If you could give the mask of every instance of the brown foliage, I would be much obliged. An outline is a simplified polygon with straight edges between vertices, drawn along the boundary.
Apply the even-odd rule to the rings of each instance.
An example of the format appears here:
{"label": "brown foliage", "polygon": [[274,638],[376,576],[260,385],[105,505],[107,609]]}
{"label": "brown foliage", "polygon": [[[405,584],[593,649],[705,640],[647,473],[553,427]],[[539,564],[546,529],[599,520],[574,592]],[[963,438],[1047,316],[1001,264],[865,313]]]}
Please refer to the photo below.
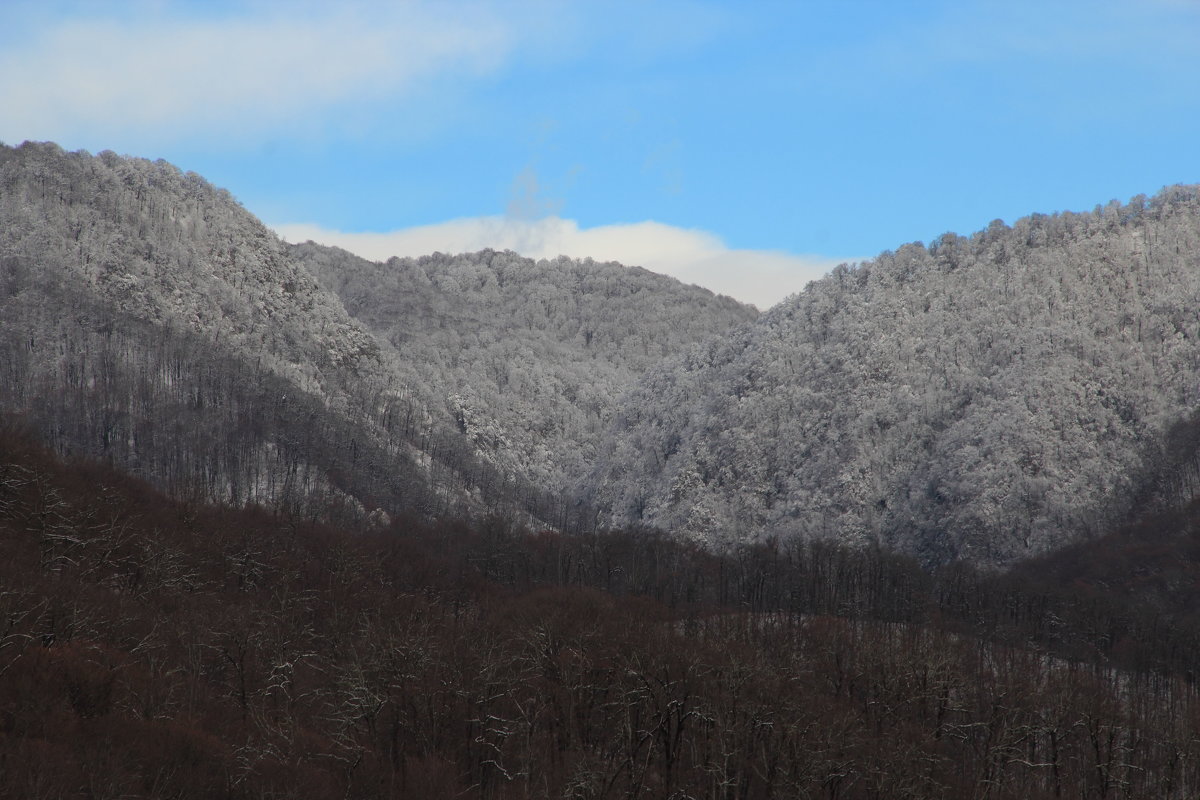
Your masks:
{"label": "brown foliage", "polygon": [[[1187,797],[1200,780],[1200,704],[1190,683],[1171,665],[1192,663],[1190,645],[1127,608],[1120,615],[1096,588],[1095,571],[1077,571],[1077,589],[953,568],[932,576],[888,555],[782,543],[718,557],[647,532],[581,536],[530,534],[501,520],[425,525],[399,520],[386,531],[351,534],[251,509],[239,511],[171,502],[145,485],[96,465],[60,463],[17,435],[0,441],[0,794],[17,797],[596,798],[920,798]],[[1154,671],[1119,670],[1104,658]],[[1049,562],[1044,569],[1065,577],[1069,568]],[[1142,581],[1125,598],[1148,593]]]}

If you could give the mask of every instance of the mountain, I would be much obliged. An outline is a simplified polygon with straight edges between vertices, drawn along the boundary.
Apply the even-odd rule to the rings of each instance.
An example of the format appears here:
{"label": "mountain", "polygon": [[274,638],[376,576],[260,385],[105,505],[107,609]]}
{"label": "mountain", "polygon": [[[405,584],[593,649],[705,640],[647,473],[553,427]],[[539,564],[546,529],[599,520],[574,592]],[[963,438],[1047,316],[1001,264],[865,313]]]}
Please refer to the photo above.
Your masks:
{"label": "mountain", "polygon": [[648,524],[678,530],[711,544],[779,535],[819,536],[851,543],[877,543],[937,563],[958,559],[997,565],[1054,548],[1120,520],[1163,479],[1158,463],[1171,447],[1166,434],[1192,414],[1200,400],[1200,188],[1180,186],[1080,214],[1032,215],[1009,227],[999,221],[969,237],[946,234],[930,245],[909,244],[852,268],[843,267],[734,332],[648,373],[619,409],[614,430],[583,488],[615,524]]}
{"label": "mountain", "polygon": [[757,317],[753,307],[639,268],[561,257],[554,261],[534,261],[511,252],[486,251],[458,256],[435,255],[376,263],[312,242],[292,247],[293,257],[341,300],[348,313],[395,353],[406,385],[421,386],[430,405],[445,411],[486,460],[551,492],[564,493],[591,468],[599,442],[609,427],[618,401],[642,375],[661,360]]}
{"label": "mountain", "polygon": [[104,458],[185,497],[236,504],[260,503],[318,517],[362,518],[404,511],[430,516],[503,510],[561,525],[572,506],[560,488],[582,473],[616,402],[652,360],[678,351],[755,312],[739,304],[637,269],[572,261],[534,263],[510,254],[488,253],[385,267],[312,246],[288,247],[225,192],[162,161],[67,152],[52,144],[0,147],[0,412],[20,417],[58,451]]}
{"label": "mountain", "polygon": [[20,415],[60,451],[89,454],[123,464],[179,494],[213,500],[313,506],[313,514],[332,502],[360,504],[371,495],[423,505],[430,502],[428,481],[406,453],[367,451],[394,471],[384,482],[343,465],[356,438],[372,440],[376,415],[361,408],[368,397],[388,391],[388,368],[378,346],[310,276],[290,262],[282,244],[225,192],[164,162],[65,152],[53,144],[28,144],[0,150],[0,403],[7,413]]}
{"label": "mountain", "polygon": [[554,527],[655,526],[713,545],[794,536],[885,546],[935,564],[959,560],[1001,566],[1111,527],[1140,509],[1178,507],[1200,490],[1200,318],[1200,189],[1182,186],[1078,214],[1035,215],[965,237],[950,234],[838,270],[765,313],[637,268],[568,259],[535,262],[507,251],[370,262],[334,248],[284,244],[225,192],[168,164],[29,144],[0,148],[0,413],[20,418],[59,452],[103,458],[186,498],[289,509],[306,517],[379,522],[400,511],[431,517],[499,512]]}
{"label": "mountain", "polygon": [[[764,314],[636,268],[491,252],[372,263],[335,249],[282,243],[224,192],[167,164],[32,144],[0,150],[0,706],[0,796],[697,797],[733,792],[740,797],[1194,797],[1200,771],[1195,664],[1200,657],[1200,316],[1200,187],[1178,187],[1086,214],[1039,216],[900,250],[834,274]],[[595,523],[592,505],[626,530],[549,532],[544,523]]]}

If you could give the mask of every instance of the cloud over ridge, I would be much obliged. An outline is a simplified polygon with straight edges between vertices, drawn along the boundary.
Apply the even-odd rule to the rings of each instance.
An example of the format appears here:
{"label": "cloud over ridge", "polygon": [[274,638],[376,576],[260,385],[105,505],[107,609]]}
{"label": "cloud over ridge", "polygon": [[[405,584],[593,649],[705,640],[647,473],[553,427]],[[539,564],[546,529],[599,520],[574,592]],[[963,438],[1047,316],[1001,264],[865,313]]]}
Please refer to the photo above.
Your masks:
{"label": "cloud over ridge", "polygon": [[491,216],[461,219],[381,233],[342,232],[307,223],[273,224],[274,231],[291,242],[311,241],[343,248],[369,260],[385,260],[393,256],[419,256],[434,252],[457,253],[484,249],[511,250],[534,259],[554,258],[560,255],[639,266],[766,308],[805,287],[844,260],[812,255],[798,255],[777,251],[735,249],[727,247],[720,238],[706,231],[681,228],[652,221],[581,228],[575,220],[551,216],[535,220]]}

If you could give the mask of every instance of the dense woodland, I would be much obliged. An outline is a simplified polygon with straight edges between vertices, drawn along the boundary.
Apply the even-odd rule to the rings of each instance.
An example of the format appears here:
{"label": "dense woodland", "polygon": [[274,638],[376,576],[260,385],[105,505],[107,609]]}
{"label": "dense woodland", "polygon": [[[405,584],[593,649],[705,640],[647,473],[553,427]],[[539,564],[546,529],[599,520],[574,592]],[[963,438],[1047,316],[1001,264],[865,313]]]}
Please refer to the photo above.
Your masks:
{"label": "dense woodland", "polygon": [[481,525],[394,519],[386,529],[347,531],[272,513],[179,502],[102,464],[61,461],[26,437],[7,431],[0,440],[0,786],[8,796],[28,798],[525,797],[900,798],[1191,798],[1200,786],[1200,698],[1192,671],[1200,653],[1200,512],[1170,514],[1007,574],[981,573],[962,564],[927,573],[903,557],[818,543],[777,543],[737,549],[722,556],[644,530],[571,537],[530,531],[495,518]]}
{"label": "dense woodland", "polygon": [[1197,411],[1200,364],[1200,189],[1182,186],[1080,214],[1036,215],[965,237],[948,234],[834,273],[765,313],[636,268],[565,259],[539,262],[493,251],[371,263],[330,247],[283,244],[224,191],[164,163],[28,144],[0,150],[0,408],[27,419],[57,451],[103,457],[182,497],[299,510],[313,518],[386,520],[387,515],[502,514],[560,530],[636,525],[665,529],[710,546],[798,537],[896,549],[933,566],[959,560],[1000,566],[1097,534],[1151,506],[1174,507],[1194,497],[1200,467],[1171,437]]}
{"label": "dense woodland", "polygon": [[645,372],[662,360],[757,316],[754,308],[639,268],[567,258],[537,262],[510,252],[485,251],[455,256],[436,254],[418,259],[392,259],[384,263],[369,262],[344,251],[309,243],[291,247],[292,256],[341,299],[348,313],[396,352],[405,383],[423,387],[431,405],[444,408],[483,457],[551,492],[571,491],[595,461],[597,448],[610,426],[619,400]]}
{"label": "dense woodland", "polygon": [[635,268],[566,259],[536,262],[496,251],[371,263],[329,247],[284,244],[223,191],[168,164],[32,144],[0,148],[0,795],[27,798],[469,798],[1191,798],[1200,794],[1200,319],[1200,188],[1178,187],[1083,214],[1038,215],[962,238],[950,234],[835,273],[765,313]]}
{"label": "dense woodland", "polygon": [[686,531],[701,541],[755,540],[764,534],[818,536],[894,547],[934,564],[959,559],[995,564],[1050,550],[1076,537],[1093,535],[1124,518],[1160,479],[1162,453],[1174,447],[1166,433],[1197,408],[1200,343],[1200,187],[1170,187],[1152,198],[1139,197],[1081,214],[1032,215],[1008,226],[999,221],[968,238],[947,233],[928,246],[914,242],[853,268],[843,267],[760,316],[756,321],[647,373],[616,414],[617,424],[589,482],[590,496],[618,520]]}
{"label": "dense woodland", "polygon": [[162,161],[65,152],[53,144],[28,143],[14,149],[0,145],[0,408],[24,416],[60,453],[82,453],[108,459],[181,495],[237,504],[247,502],[340,515],[514,511],[560,528],[587,515],[566,488],[589,467],[617,400],[650,364],[755,315],[753,309],[642,270],[567,260],[537,263],[503,252],[375,265],[331,248],[285,245],[225,192]]}
{"label": "dense woodland", "polygon": [[[281,244],[224,193],[163,163],[65,153],[53,145],[28,145],[0,151],[0,400],[7,411],[24,415],[57,450],[105,457],[153,480],[177,494],[229,502],[319,502],[340,494],[329,478],[330,466],[309,457],[317,438],[325,449],[339,448],[323,429],[358,427],[362,437],[378,438],[380,413],[403,403],[402,392],[385,384],[386,366],[371,336],[356,328],[338,304],[329,302],[309,276],[286,261]],[[415,483],[401,447],[393,446],[388,465],[399,484]]]}

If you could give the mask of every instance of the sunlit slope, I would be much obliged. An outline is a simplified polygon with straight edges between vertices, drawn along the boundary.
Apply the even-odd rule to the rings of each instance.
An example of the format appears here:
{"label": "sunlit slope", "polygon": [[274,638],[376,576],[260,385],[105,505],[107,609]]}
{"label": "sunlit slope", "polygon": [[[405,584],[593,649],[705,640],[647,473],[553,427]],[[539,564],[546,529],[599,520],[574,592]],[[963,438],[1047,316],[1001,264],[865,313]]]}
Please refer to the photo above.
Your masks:
{"label": "sunlit slope", "polygon": [[998,222],[967,238],[948,234],[928,246],[911,243],[852,269],[842,268],[767,312],[745,329],[648,374],[618,415],[616,430],[586,488],[617,523],[648,522],[713,542],[796,533],[853,542],[880,542],[936,562],[961,557],[994,565],[1054,547],[1120,518],[1148,479],[1166,427],[1196,408],[1200,367],[1200,199],[1198,187],[1173,187],[1156,196],[1098,207],[1093,213],[1027,216],[1010,227]]}

